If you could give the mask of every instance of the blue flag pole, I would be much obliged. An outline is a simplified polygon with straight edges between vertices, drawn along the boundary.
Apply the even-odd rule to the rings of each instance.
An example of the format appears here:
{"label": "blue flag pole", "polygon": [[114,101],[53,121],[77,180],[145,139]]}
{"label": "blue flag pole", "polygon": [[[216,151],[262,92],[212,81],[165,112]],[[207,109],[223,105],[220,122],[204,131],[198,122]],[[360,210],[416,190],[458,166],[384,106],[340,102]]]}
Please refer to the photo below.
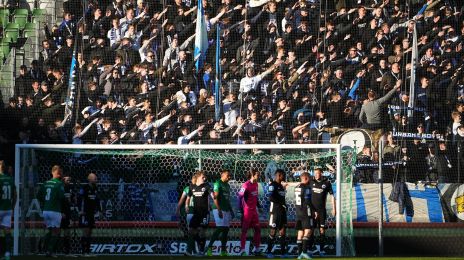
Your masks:
{"label": "blue flag pole", "polygon": [[215,88],[215,94],[214,92],[215,98],[215,121],[219,121],[220,117],[220,113],[221,95],[220,91],[221,89],[221,76],[220,55],[220,28],[219,24],[217,24],[216,29],[217,33],[216,38],[216,67]]}

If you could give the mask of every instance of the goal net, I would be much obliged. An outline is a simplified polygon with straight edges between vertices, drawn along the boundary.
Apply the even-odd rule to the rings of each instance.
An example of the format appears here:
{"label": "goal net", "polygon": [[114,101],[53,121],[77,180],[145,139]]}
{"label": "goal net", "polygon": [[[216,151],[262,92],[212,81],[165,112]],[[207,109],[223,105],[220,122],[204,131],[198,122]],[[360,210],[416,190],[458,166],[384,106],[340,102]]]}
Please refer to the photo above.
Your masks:
{"label": "goal net", "polygon": [[[266,196],[267,186],[276,169],[283,169],[286,173],[286,181],[290,183],[286,197],[288,208],[288,254],[295,255],[297,251],[294,224],[295,218],[294,195],[294,187],[299,181],[300,173],[306,171],[312,174],[315,168],[322,168],[326,177],[330,179],[337,198],[337,217],[331,216],[331,204],[327,203],[328,221],[329,228],[326,235],[325,248],[320,248],[316,233],[315,245],[311,250],[316,255],[323,249],[327,255],[339,255],[350,256],[354,255],[351,200],[352,188],[352,174],[356,158],[354,150],[341,150],[339,145],[243,145],[161,146],[153,146],[49,145],[16,145],[16,155],[15,180],[18,188],[19,204],[15,209],[14,220],[14,253],[21,255],[41,252],[43,237],[46,231],[42,221],[41,206],[36,197],[37,191],[41,184],[51,178],[51,168],[55,165],[60,165],[64,171],[64,175],[71,177],[71,192],[77,192],[81,186],[86,184],[88,173],[96,173],[98,177],[98,193],[102,210],[96,217],[96,227],[92,233],[91,252],[95,254],[127,254],[170,255],[183,254],[186,250],[187,227],[184,213],[176,214],[176,206],[184,187],[189,185],[192,175],[198,170],[204,171],[210,184],[219,178],[221,168],[230,170],[231,203],[237,213],[237,194],[242,183],[246,181],[246,173],[251,169],[257,169],[262,173],[259,182],[259,199],[264,208],[260,217],[263,241],[261,251],[266,252],[267,224],[269,203]],[[78,213],[76,205],[72,205],[71,226],[67,231],[71,239],[71,253],[80,253],[82,231],[78,226]],[[230,255],[238,254],[240,250],[240,219],[233,219],[227,249]],[[215,222],[211,220],[207,238],[211,235]],[[220,248],[215,246],[213,253],[218,254]],[[247,250],[251,247],[250,242],[246,242]],[[217,240],[214,245],[220,245]],[[59,245],[57,254],[61,250]]]}

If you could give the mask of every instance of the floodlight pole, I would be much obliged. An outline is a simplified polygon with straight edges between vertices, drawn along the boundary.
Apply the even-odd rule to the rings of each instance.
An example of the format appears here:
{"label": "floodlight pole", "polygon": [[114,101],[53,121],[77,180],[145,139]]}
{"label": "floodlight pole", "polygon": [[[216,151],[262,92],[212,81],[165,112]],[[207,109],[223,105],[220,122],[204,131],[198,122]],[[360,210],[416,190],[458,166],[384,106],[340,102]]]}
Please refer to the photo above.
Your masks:
{"label": "floodlight pole", "polygon": [[378,225],[378,256],[382,256],[384,255],[383,240],[383,210],[384,212],[383,203],[383,174],[382,170],[383,156],[382,157],[384,146],[384,140],[383,135],[379,141],[379,150],[378,148],[379,154],[379,159],[378,166],[379,164],[378,175],[378,182],[379,186],[378,203],[379,210]]}

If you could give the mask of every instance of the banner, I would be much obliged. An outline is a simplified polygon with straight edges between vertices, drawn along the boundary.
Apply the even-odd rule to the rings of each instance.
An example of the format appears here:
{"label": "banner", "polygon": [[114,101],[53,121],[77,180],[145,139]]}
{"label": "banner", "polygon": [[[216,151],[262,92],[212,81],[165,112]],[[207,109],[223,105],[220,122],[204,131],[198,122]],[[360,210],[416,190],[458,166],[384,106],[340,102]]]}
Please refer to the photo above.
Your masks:
{"label": "banner", "polygon": [[393,137],[409,138],[414,139],[424,139],[431,140],[438,139],[436,140],[443,139],[445,138],[440,134],[433,134],[421,133],[403,132],[399,132],[394,130],[392,133]]}
{"label": "banner", "polygon": [[[390,183],[385,183],[384,186],[384,222],[407,223],[441,223],[445,222],[440,201],[440,195],[437,187],[431,187],[421,184],[417,185],[413,183],[405,183],[409,195],[405,195],[405,197],[400,198],[400,202],[394,202],[388,199],[393,191],[393,185]],[[377,222],[379,214],[378,199],[378,184],[358,184],[354,186],[353,195],[353,202],[352,206],[353,212],[353,222]]]}
{"label": "banner", "polygon": [[[187,241],[183,240],[174,240],[170,238],[161,239],[132,237],[127,239],[125,243],[109,243],[108,240],[103,237],[96,236],[92,240],[95,242],[91,244],[90,249],[92,254],[127,255],[184,255],[187,251]],[[230,257],[231,256],[240,256],[241,250],[239,239],[227,241],[226,249]],[[325,243],[324,249],[325,255],[335,255],[335,239],[332,237],[327,237]],[[298,251],[297,245],[293,241],[287,245],[287,254],[291,256],[296,256]],[[308,249],[310,253],[316,255],[320,254],[321,248],[316,236],[316,241],[312,248]],[[212,252],[214,256],[219,256],[221,251],[220,244],[220,240],[213,243]],[[259,249],[261,253],[266,253],[268,247],[267,240],[267,236],[262,236],[262,242]],[[276,255],[280,255],[280,244],[276,243],[271,251]],[[247,252],[251,251],[252,246],[248,239],[245,245],[245,249]],[[205,242],[208,244],[209,240]]]}
{"label": "banner", "polygon": [[441,198],[444,217],[445,222],[464,222],[464,184],[439,184],[437,187],[440,193]]}

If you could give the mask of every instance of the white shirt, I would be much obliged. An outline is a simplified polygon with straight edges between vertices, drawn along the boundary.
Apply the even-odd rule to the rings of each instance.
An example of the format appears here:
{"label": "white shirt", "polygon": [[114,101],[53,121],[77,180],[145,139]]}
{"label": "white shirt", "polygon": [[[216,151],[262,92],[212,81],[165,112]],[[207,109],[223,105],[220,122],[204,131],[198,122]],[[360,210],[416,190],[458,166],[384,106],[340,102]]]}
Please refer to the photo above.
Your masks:
{"label": "white shirt", "polygon": [[[185,94],[182,90],[181,90],[177,92],[176,95],[178,106],[180,106],[180,105],[183,101],[187,101],[187,98]],[[195,93],[192,91],[190,91],[188,95],[189,95],[189,107],[194,106],[196,105],[197,101],[197,99]]]}
{"label": "white shirt", "polygon": [[452,131],[453,135],[457,135],[458,133],[457,131],[459,126],[462,124],[460,123],[453,122],[452,127]]}
{"label": "white shirt", "polygon": [[258,76],[250,77],[246,77],[241,79],[240,84],[240,89],[239,91],[243,93],[247,93],[252,90],[256,90],[256,89],[258,85],[262,79],[262,76],[260,75],[256,75]]}
{"label": "white shirt", "polygon": [[224,103],[223,107],[224,115],[224,122],[227,126],[231,126],[236,124],[236,119],[238,115],[238,111],[235,109],[231,109],[231,102],[226,102],[228,103]]}
{"label": "white shirt", "polygon": [[191,138],[198,134],[198,129],[191,132],[191,133],[185,136],[182,136],[178,138],[178,144],[180,145],[185,144],[183,145],[188,144],[189,144]]}
{"label": "white shirt", "polygon": [[168,115],[164,117],[155,121],[155,122],[148,123],[144,122],[139,126],[139,130],[142,131],[143,136],[146,137],[153,128],[158,128],[167,121],[170,117],[170,115]]}
{"label": "white shirt", "polygon": [[121,40],[122,35],[121,30],[120,28],[112,28],[108,31],[107,36],[107,37],[110,41],[110,46],[112,46],[114,45]]}

